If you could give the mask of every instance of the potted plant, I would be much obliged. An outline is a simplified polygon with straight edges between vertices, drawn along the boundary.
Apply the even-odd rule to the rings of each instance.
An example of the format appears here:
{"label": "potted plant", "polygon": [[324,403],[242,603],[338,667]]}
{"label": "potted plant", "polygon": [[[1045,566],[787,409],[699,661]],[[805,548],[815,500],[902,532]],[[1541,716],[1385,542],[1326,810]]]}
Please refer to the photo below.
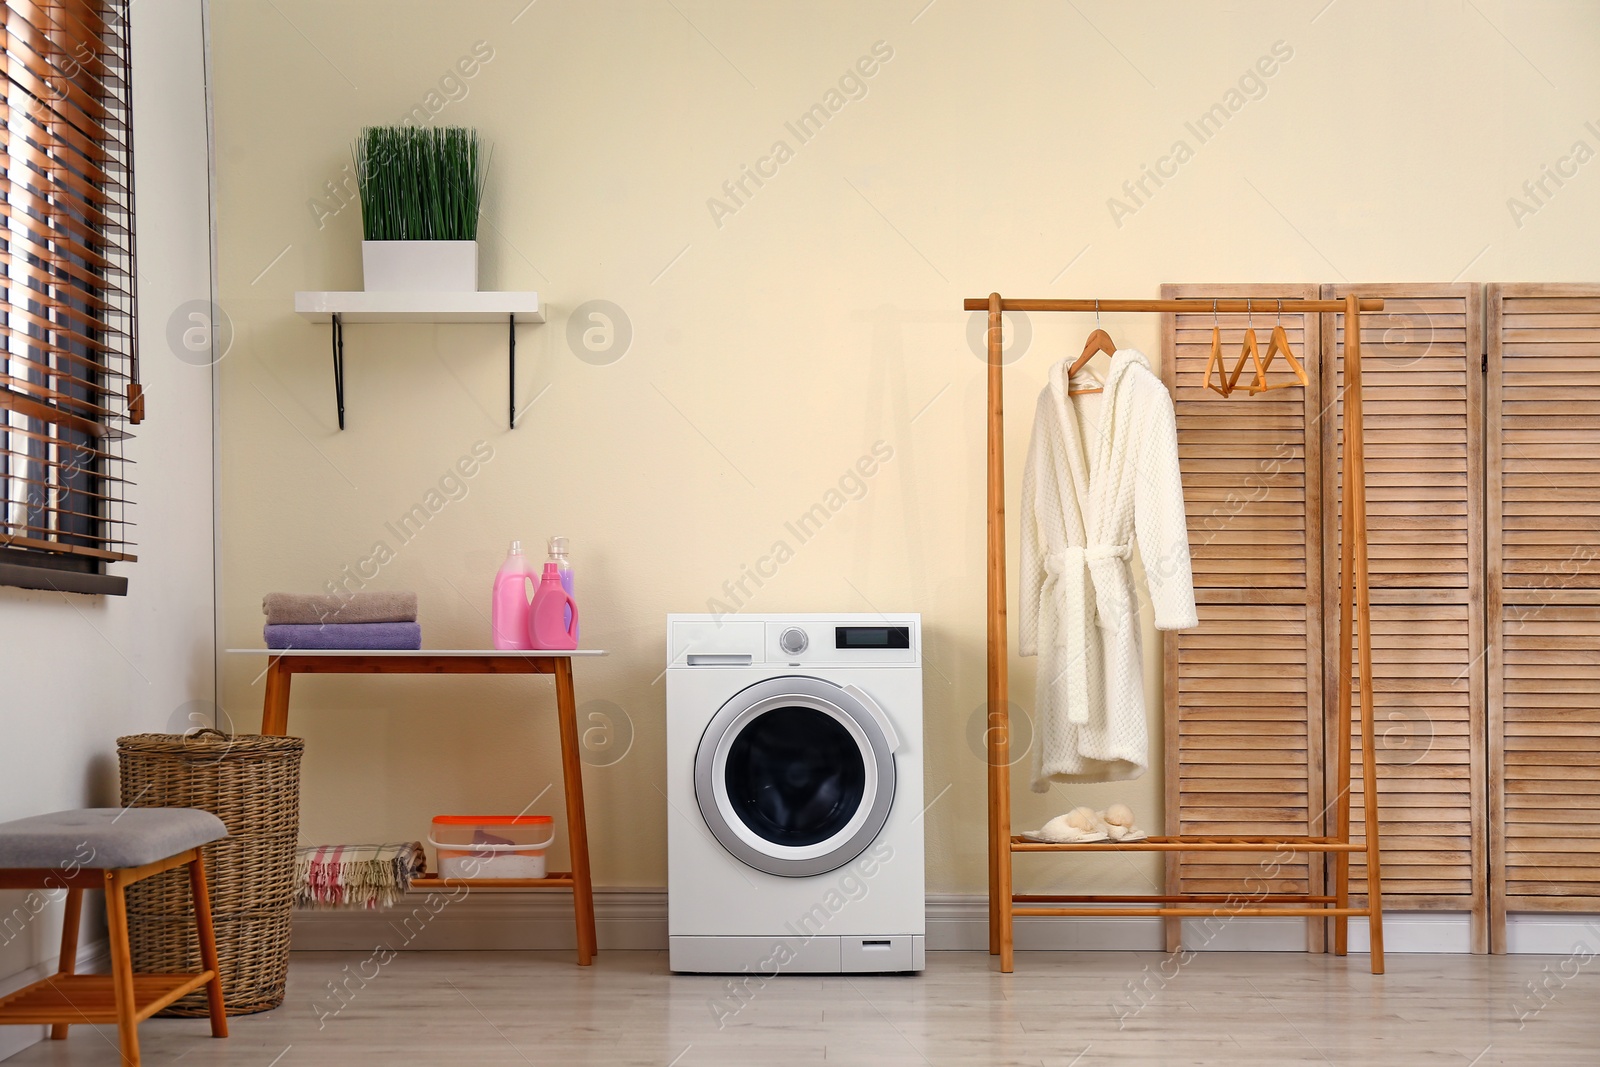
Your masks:
{"label": "potted plant", "polygon": [[364,288],[368,291],[477,291],[477,233],[488,161],[475,129],[460,127],[427,128],[391,126],[364,128],[354,145],[355,167],[362,210]]}

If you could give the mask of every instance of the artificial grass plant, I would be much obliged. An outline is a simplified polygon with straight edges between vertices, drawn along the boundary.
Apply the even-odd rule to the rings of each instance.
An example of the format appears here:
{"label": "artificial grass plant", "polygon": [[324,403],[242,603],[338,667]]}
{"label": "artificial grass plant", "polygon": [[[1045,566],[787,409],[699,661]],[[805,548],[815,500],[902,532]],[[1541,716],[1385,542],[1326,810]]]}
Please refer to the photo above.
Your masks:
{"label": "artificial grass plant", "polygon": [[375,241],[420,240],[476,240],[489,157],[481,146],[476,129],[461,127],[422,128],[407,126],[365,127],[354,144],[355,167],[362,210],[364,240]]}

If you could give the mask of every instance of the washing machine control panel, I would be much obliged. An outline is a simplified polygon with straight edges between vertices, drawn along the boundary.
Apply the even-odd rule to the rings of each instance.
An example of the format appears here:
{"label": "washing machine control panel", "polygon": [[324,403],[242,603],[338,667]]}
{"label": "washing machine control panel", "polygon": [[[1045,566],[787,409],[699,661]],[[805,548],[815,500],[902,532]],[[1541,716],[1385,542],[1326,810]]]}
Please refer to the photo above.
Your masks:
{"label": "washing machine control panel", "polygon": [[726,616],[674,616],[669,619],[669,667],[814,666],[841,665],[868,666],[915,666],[920,664],[920,616],[913,614],[887,615],[861,613],[836,615]]}
{"label": "washing machine control panel", "polygon": [[766,663],[807,666],[828,665],[911,665],[919,662],[920,654],[916,621],[894,616],[888,622],[879,617],[827,616],[801,620],[791,617],[780,620],[768,620],[765,625]]}

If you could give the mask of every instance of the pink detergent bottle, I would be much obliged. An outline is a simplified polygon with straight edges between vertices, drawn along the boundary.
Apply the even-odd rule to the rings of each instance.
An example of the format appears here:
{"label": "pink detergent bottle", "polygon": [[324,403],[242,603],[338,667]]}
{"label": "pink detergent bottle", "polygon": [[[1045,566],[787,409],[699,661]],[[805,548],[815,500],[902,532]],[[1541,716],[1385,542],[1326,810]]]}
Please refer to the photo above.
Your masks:
{"label": "pink detergent bottle", "polygon": [[549,650],[572,650],[577,648],[577,629],[579,616],[576,600],[563,588],[558,564],[551,562],[546,564],[531,608],[529,626],[530,648]]}
{"label": "pink detergent bottle", "polygon": [[534,647],[530,642],[530,606],[527,585],[537,577],[532,564],[522,552],[520,539],[511,542],[509,553],[496,575],[492,594],[491,623],[494,648],[500,650],[526,650]]}
{"label": "pink detergent bottle", "polygon": [[[559,536],[549,538],[549,561],[557,564],[562,586],[569,595],[575,596],[574,577],[573,569],[568,557],[568,538]],[[575,638],[581,638],[581,630],[574,626],[573,631]],[[565,622],[570,624],[571,614],[570,609],[565,613]]]}

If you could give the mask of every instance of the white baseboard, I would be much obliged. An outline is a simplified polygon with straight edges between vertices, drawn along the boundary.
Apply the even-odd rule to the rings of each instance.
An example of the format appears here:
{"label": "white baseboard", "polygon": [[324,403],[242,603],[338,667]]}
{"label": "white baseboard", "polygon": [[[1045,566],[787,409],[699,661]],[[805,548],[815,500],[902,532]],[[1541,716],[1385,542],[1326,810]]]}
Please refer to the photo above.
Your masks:
{"label": "white baseboard", "polygon": [[[1076,918],[1020,917],[1015,919],[1014,944],[1018,950],[1121,950],[1160,951],[1164,945],[1162,921],[1155,918]],[[930,894],[927,898],[927,950],[987,950],[989,941],[987,896],[979,894]]]}
{"label": "white baseboard", "polygon": [[[445,891],[411,894],[405,906],[383,911],[343,910],[298,910],[294,919],[293,949],[303,951],[369,951],[381,945],[396,950],[570,950],[576,946],[570,893],[558,890],[475,890],[452,901]],[[1016,919],[1015,943],[1018,950],[1163,951],[1163,924],[1159,918],[1033,918]],[[665,889],[597,889],[595,895],[597,941],[602,950],[665,950],[667,946],[667,899]],[[1185,946],[1196,951],[1305,951],[1305,923],[1286,919],[1238,917],[1217,925],[1203,919],[1185,921]],[[979,894],[931,894],[927,899],[927,950],[986,950],[988,943],[987,899]],[[1391,952],[1470,952],[1470,918],[1464,913],[1390,913],[1385,916],[1386,949]],[[1366,920],[1351,920],[1350,951],[1367,952]],[[1571,950],[1572,936],[1567,937],[1563,953]]]}
{"label": "white baseboard", "polygon": [[[477,889],[464,893],[460,890],[412,891],[404,904],[388,910],[300,909],[294,913],[292,948],[299,951],[369,951],[382,945],[392,950],[543,950],[575,949],[575,927],[571,892],[563,890],[521,890]],[[665,950],[667,946],[666,892],[661,889],[595,889],[597,943],[602,950]]]}
{"label": "white baseboard", "polygon": [[1507,915],[1507,952],[1513,954],[1545,954],[1567,956],[1583,946],[1590,952],[1600,951],[1600,915],[1581,913],[1516,913]]}
{"label": "white baseboard", "polygon": [[[47,1037],[50,1029],[45,1025],[32,1026],[16,1025],[0,1027],[0,1060],[5,1060]],[[53,960],[40,963],[26,970],[0,979],[0,997],[56,973],[58,964]],[[80,947],[76,966],[79,972],[91,973],[109,970],[109,947],[105,940],[99,939]]]}
{"label": "white baseboard", "polygon": [[[1470,913],[1446,912],[1392,912],[1385,909],[1383,917],[1384,948],[1386,953],[1455,953],[1470,954],[1472,950],[1472,929]],[[1361,917],[1352,917],[1349,924],[1349,952],[1370,953],[1369,920]]]}
{"label": "white baseboard", "polygon": [[[1163,922],[1156,918],[1054,918],[1019,918],[1015,920],[1015,945],[1018,950],[1112,950],[1165,951]],[[1215,920],[1184,920],[1183,945],[1191,951],[1305,952],[1307,942],[1305,922],[1284,918],[1242,916]],[[1471,917],[1466,913],[1418,913],[1390,912],[1385,915],[1385,948],[1392,953],[1471,953]],[[980,895],[929,896],[928,905],[928,949],[986,949],[988,941],[986,898]],[[1367,920],[1350,920],[1350,952],[1369,952]]]}

